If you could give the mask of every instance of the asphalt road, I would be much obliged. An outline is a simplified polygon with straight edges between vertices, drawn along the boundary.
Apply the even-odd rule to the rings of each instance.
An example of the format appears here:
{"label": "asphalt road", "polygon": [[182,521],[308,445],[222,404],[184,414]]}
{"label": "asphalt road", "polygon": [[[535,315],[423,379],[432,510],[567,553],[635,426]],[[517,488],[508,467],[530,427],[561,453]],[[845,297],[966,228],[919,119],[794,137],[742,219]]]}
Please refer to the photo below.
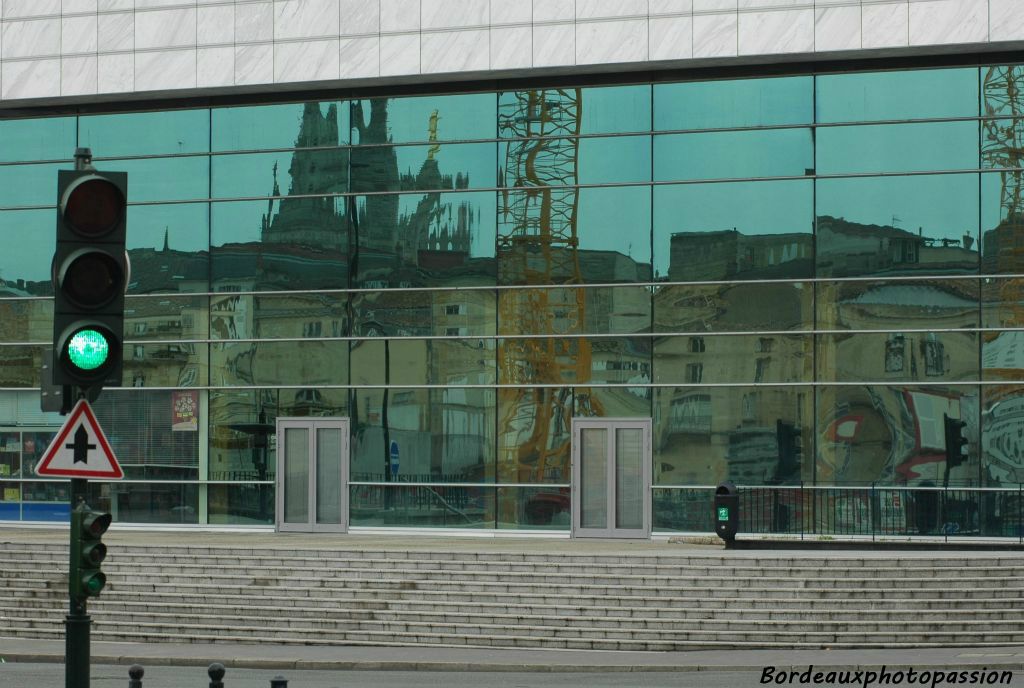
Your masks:
{"label": "asphalt road", "polygon": [[[773,682],[762,684],[759,672],[703,671],[699,672],[583,673],[394,672],[388,671],[295,671],[282,672],[248,669],[229,669],[224,678],[224,688],[268,688],[272,679],[281,673],[288,681],[288,688],[402,688],[419,687],[468,688],[494,687],[507,688],[612,688],[743,688],[767,685],[780,685]],[[7,688],[59,688],[64,685],[64,668],[62,664],[44,663],[0,663],[0,686]],[[209,681],[206,670],[200,667],[155,666],[147,670],[143,680],[143,688],[207,688]],[[125,688],[128,684],[128,666],[93,665],[90,688]],[[1024,672],[1014,672],[1010,686],[1024,688]],[[823,688],[841,685],[837,683],[811,684]],[[942,682],[936,686],[972,684]],[[800,686],[798,681],[785,685]]]}

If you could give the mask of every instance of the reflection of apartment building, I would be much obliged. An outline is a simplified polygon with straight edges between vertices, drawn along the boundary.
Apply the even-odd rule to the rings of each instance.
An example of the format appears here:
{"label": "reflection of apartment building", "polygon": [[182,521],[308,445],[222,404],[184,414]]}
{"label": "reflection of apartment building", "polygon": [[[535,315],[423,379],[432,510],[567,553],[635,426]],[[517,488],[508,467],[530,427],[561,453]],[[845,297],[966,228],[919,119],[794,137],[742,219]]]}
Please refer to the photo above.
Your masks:
{"label": "reflection of apartment building", "polygon": [[811,233],[796,233],[761,235],[750,235],[734,229],[725,231],[683,232],[671,234],[668,281],[720,280],[741,276],[745,279],[769,279],[773,277],[799,277],[813,275],[814,239]]}

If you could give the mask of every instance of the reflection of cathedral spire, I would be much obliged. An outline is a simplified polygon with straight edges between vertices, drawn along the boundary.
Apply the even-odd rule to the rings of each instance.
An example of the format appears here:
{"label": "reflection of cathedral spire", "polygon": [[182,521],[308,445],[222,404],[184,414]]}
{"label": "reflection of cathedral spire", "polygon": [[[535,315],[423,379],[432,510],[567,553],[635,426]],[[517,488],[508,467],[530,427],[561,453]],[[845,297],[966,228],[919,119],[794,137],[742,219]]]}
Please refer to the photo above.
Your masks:
{"label": "reflection of cathedral spire", "polygon": [[[262,242],[302,245],[335,251],[346,250],[346,230],[344,214],[336,209],[335,198],[323,196],[346,192],[348,183],[348,151],[339,148],[338,110],[336,104],[331,104],[323,115],[318,102],[305,104],[298,134],[288,171],[291,180],[287,197],[280,199],[277,214],[273,214],[273,198],[268,203],[268,209],[262,224]],[[273,196],[280,197],[276,162],[273,168]]]}

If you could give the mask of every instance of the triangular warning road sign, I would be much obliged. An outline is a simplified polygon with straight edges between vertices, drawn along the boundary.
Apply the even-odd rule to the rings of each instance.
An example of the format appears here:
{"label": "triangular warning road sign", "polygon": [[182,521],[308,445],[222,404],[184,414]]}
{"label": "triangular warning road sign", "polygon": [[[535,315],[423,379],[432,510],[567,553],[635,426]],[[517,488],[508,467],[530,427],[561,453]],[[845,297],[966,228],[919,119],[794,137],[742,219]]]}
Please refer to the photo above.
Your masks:
{"label": "triangular warning road sign", "polygon": [[123,478],[123,472],[87,401],[83,399],[78,402],[60,430],[36,466],[35,471],[38,475],[63,477],[119,479]]}

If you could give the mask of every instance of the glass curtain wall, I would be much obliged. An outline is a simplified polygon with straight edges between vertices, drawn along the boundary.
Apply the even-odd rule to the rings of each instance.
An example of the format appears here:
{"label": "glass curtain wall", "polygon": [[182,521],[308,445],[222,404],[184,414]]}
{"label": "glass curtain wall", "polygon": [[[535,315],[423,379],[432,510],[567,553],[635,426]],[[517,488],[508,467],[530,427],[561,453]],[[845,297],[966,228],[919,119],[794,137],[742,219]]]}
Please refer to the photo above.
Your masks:
{"label": "glass curtain wall", "polygon": [[[98,168],[129,171],[128,248],[131,260],[123,388],[106,391],[95,406],[128,480],[94,487],[97,500],[127,522],[272,524],[276,467],[275,418],[287,416],[344,416],[351,419],[351,525],[568,530],[572,417],[653,418],[654,530],[710,530],[707,489],[727,477],[742,485],[1015,487],[1022,483],[1024,263],[1021,149],[1024,125],[1024,67],[989,66],[359,99],[172,110],[0,120],[0,477],[0,519],[66,519],[66,483],[41,480],[31,470],[61,418],[38,411],[39,366],[51,337],[54,170],[69,166],[76,145],[92,148]],[[942,415],[965,419],[971,443],[967,461],[946,471]],[[402,462],[393,467],[389,448],[398,443]]]}

